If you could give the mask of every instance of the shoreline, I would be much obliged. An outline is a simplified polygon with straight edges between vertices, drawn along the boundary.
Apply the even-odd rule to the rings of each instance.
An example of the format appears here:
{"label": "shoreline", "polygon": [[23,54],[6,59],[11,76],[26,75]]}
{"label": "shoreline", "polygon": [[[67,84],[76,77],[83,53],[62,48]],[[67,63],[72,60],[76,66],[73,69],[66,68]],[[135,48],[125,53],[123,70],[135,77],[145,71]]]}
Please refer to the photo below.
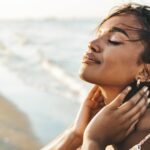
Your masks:
{"label": "shoreline", "polygon": [[40,149],[41,145],[38,139],[34,134],[31,128],[30,123],[26,115],[22,112],[11,102],[2,96],[0,94],[0,149],[3,150],[35,150]]}

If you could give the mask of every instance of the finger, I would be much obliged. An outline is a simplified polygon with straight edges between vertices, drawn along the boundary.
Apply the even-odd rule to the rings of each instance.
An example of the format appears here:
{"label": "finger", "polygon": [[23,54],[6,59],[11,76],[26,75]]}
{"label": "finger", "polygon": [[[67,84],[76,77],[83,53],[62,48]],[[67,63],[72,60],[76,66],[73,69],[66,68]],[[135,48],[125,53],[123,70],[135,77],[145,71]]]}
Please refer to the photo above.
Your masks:
{"label": "finger", "polygon": [[100,97],[102,99],[101,93],[99,87],[100,86],[95,85],[90,92],[90,94],[86,100],[87,101],[84,101],[83,105],[93,109],[98,108],[98,104],[99,105],[98,103],[100,102]]}
{"label": "finger", "polygon": [[99,103],[100,106],[103,107],[105,106],[105,104],[104,100],[101,100]]}
{"label": "finger", "polygon": [[88,102],[90,102],[93,109],[100,109],[104,107],[105,105],[102,97],[100,93],[101,92],[99,92],[95,94],[91,101]]}
{"label": "finger", "polygon": [[129,119],[127,119],[131,121],[129,121],[130,123],[131,124],[137,120],[138,118],[139,120],[141,116],[143,116],[147,109],[147,107],[149,104],[148,100],[146,104],[144,107],[142,107],[140,111],[139,111],[133,116]]}
{"label": "finger", "polygon": [[141,110],[141,111],[131,118],[131,122],[133,122],[141,117],[145,112],[147,108],[145,105]]}
{"label": "finger", "polygon": [[140,121],[138,120],[137,120],[131,124],[125,134],[125,137],[127,137],[131,132],[135,130],[135,128],[136,124]]}
{"label": "finger", "polygon": [[100,101],[101,102],[98,101],[94,103],[94,107],[92,108],[99,108],[100,109],[104,107],[105,106],[104,102]]}
{"label": "finger", "polygon": [[148,97],[148,94],[150,93],[146,93],[146,92],[148,88],[146,87],[142,88],[139,92],[137,92],[135,96],[133,96],[130,100],[126,102],[121,106],[120,107],[120,111],[121,113],[125,113],[133,109],[135,107],[136,109],[138,105],[139,106],[138,104],[136,107],[136,104],[144,97],[142,96],[147,97]]}
{"label": "finger", "polygon": [[94,85],[90,91],[88,95],[88,99],[91,99],[99,87],[97,86],[99,85]]}
{"label": "finger", "polygon": [[124,100],[124,99],[131,89],[131,87],[129,86],[123,90],[115,99],[115,100],[110,103],[111,104],[108,104],[112,106],[110,107],[117,108],[121,105],[122,105],[122,104]]}
{"label": "finger", "polygon": [[136,115],[129,119],[128,123],[127,121],[127,126],[131,126],[129,125],[133,124],[134,121],[135,123],[135,121],[140,119],[140,118],[144,113],[146,111],[146,107],[143,107],[141,111],[139,111],[141,112],[136,114]]}
{"label": "finger", "polygon": [[93,95],[94,96],[90,99],[93,101],[99,101],[100,99],[100,97],[101,93],[99,89],[97,89]]}
{"label": "finger", "polygon": [[147,97],[143,97],[135,106],[136,107],[134,107],[129,111],[125,114],[125,117],[129,119],[130,118],[136,115],[137,114],[141,115],[140,114],[141,112],[144,107],[146,108],[147,106]]}

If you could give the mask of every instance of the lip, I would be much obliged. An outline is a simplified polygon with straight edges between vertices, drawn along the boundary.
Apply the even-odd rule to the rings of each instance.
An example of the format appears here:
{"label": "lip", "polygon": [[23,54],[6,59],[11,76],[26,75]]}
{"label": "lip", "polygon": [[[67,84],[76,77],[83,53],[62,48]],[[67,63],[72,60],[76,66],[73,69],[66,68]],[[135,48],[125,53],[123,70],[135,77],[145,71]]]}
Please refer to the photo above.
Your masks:
{"label": "lip", "polygon": [[95,58],[95,56],[91,53],[86,53],[83,58],[82,63],[92,64],[95,63],[93,64],[97,63],[95,64],[101,64],[101,62]]}

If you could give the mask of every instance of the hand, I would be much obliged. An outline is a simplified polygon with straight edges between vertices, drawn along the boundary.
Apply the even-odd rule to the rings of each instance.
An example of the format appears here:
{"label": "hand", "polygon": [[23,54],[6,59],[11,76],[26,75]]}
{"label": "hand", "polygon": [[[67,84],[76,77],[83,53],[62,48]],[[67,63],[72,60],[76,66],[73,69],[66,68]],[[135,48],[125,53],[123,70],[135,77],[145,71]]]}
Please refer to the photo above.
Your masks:
{"label": "hand", "polygon": [[79,112],[73,125],[74,126],[68,129],[60,136],[52,142],[43,148],[42,150],[59,150],[57,149],[66,150],[75,150],[81,146],[83,138],[83,134],[86,127],[89,122],[92,118],[104,105],[103,98],[102,100],[101,93],[98,86],[95,85],[91,90],[88,95],[84,102],[82,104],[80,108]]}
{"label": "hand", "polygon": [[105,105],[99,88],[96,84],[91,90],[88,95],[87,98],[83,102],[81,106],[77,116],[74,123],[73,127],[76,134],[82,138],[83,138],[83,134],[86,127],[95,114]]}
{"label": "hand", "polygon": [[113,100],[110,104],[106,106],[98,112],[95,116],[90,122],[86,129],[84,134],[83,145],[83,149],[85,149],[85,145],[87,147],[86,139],[87,140],[93,140],[93,141],[105,146],[111,144],[117,143],[121,141],[125,138],[134,130],[135,126],[139,120],[139,119],[144,113],[148,105],[148,103],[147,98],[149,93],[147,91],[148,88],[144,87],[138,92],[128,101],[124,103],[123,102],[124,99],[130,90],[131,89],[127,88]]}

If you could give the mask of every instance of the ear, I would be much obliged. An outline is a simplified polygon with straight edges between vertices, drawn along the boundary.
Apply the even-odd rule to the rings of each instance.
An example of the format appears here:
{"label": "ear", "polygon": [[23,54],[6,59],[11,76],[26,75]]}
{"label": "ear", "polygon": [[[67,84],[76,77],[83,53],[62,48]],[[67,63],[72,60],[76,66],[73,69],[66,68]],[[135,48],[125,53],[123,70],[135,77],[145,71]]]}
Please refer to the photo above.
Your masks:
{"label": "ear", "polygon": [[150,64],[142,64],[139,69],[139,71],[136,76],[136,80],[139,79],[140,79],[141,82],[145,82],[149,80],[150,80]]}

